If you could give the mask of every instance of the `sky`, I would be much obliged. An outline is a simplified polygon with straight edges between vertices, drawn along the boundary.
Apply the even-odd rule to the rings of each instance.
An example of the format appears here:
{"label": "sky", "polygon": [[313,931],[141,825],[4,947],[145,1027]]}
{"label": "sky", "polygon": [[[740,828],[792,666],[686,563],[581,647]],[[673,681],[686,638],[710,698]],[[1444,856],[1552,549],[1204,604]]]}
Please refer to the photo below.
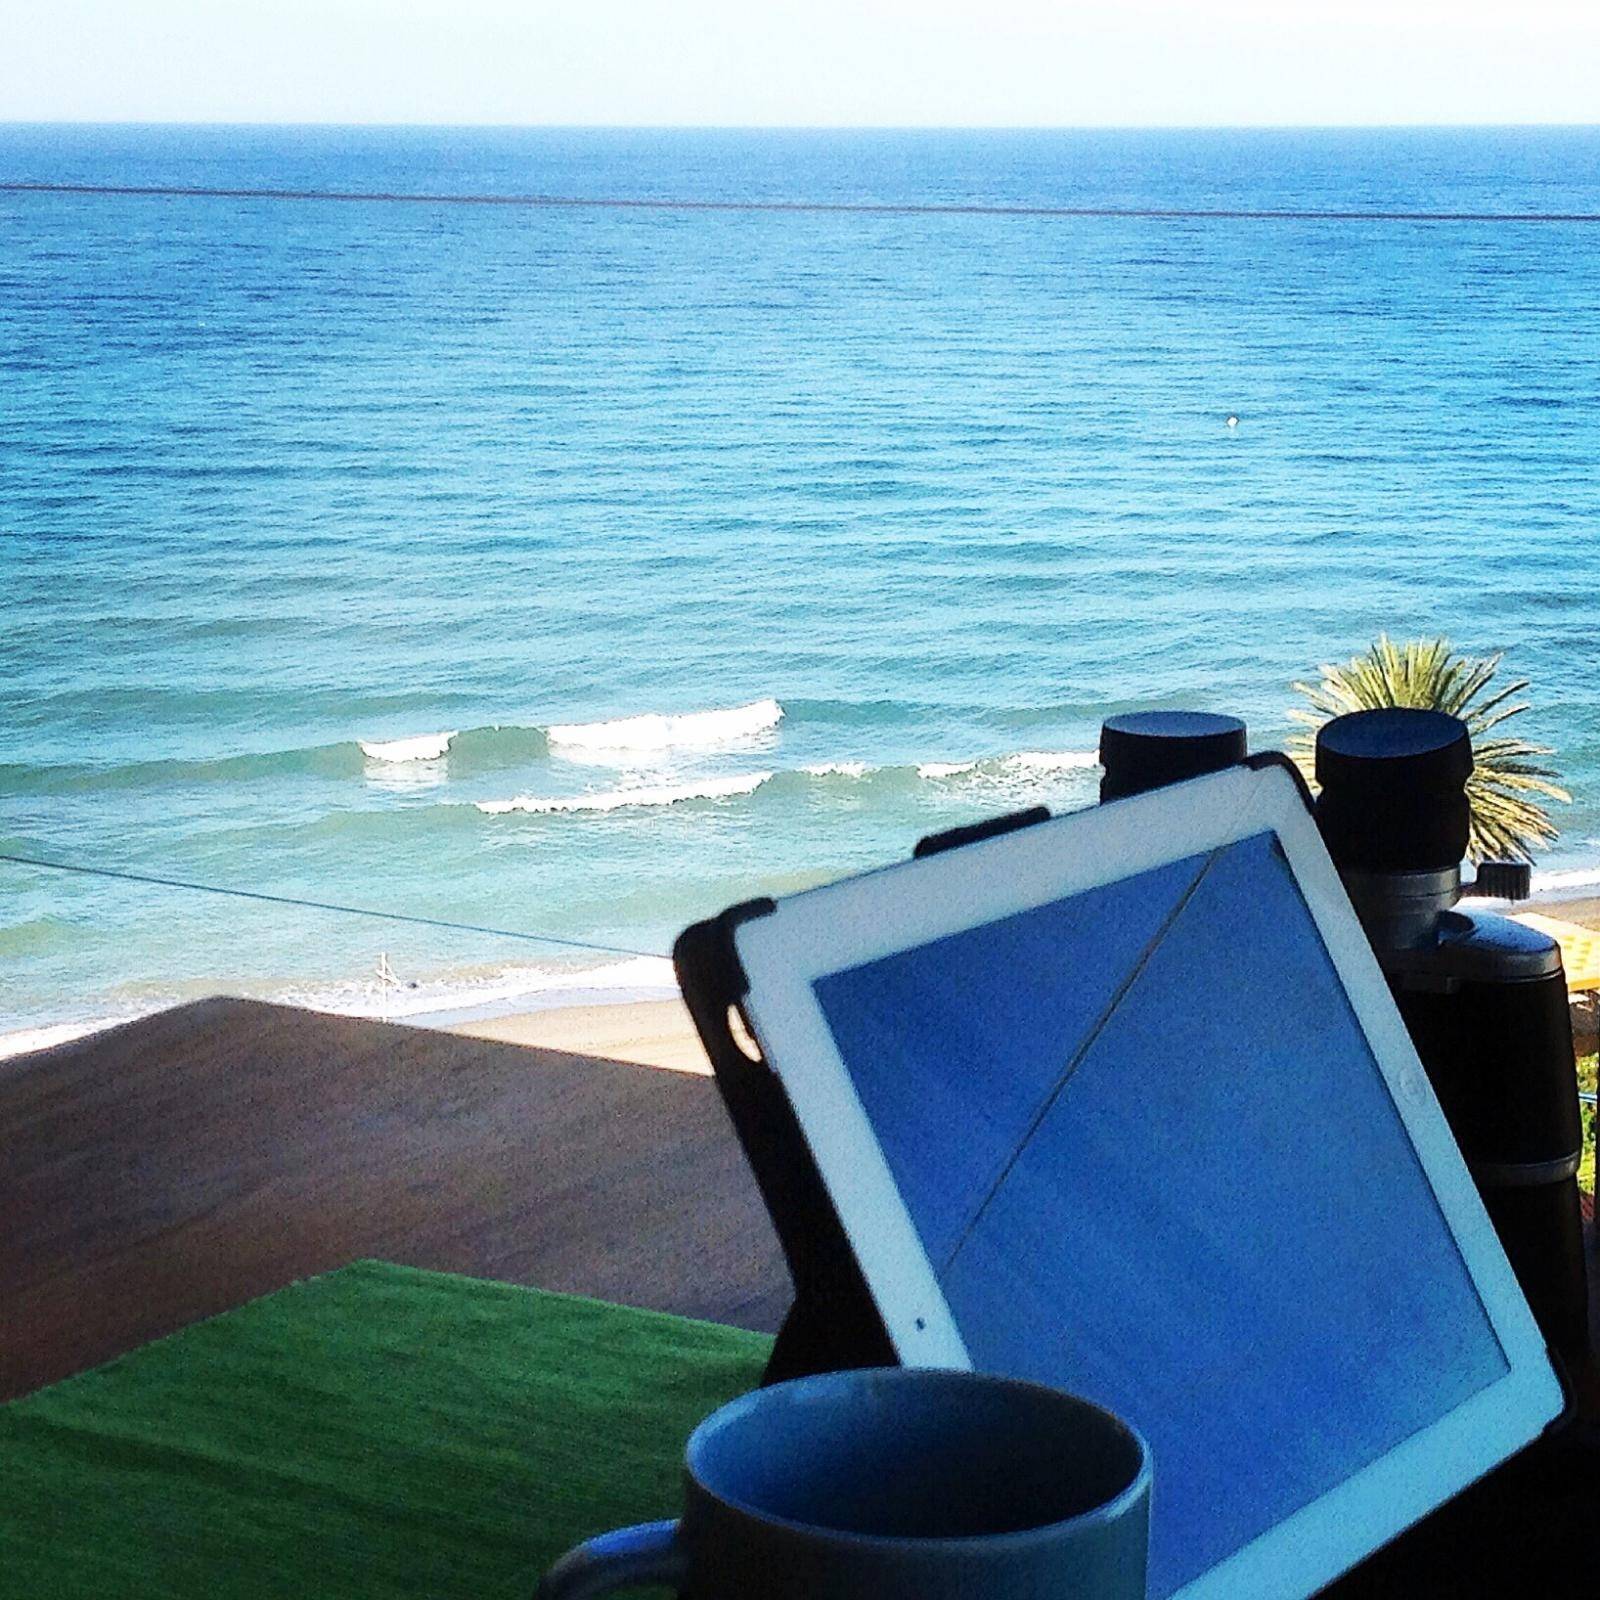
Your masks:
{"label": "sky", "polygon": [[0,120],[789,126],[1132,126],[1600,122],[1600,0],[1099,0],[549,0],[0,0]]}

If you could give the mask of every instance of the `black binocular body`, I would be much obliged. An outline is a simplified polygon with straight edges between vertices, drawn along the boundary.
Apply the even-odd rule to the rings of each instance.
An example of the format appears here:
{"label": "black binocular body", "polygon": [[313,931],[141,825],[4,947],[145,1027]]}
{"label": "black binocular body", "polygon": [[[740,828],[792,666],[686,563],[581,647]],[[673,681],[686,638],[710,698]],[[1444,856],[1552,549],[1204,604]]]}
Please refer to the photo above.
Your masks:
{"label": "black binocular body", "polygon": [[[1529,870],[1520,864],[1487,864],[1471,886],[1461,882],[1470,821],[1465,784],[1473,768],[1469,734],[1458,718],[1426,710],[1387,708],[1344,715],[1322,726],[1316,745],[1317,822],[1519,1282],[1550,1347],[1576,1385],[1592,1372],[1588,1290],[1577,1179],[1582,1133],[1565,975],[1557,941],[1504,916],[1460,907],[1465,894],[1520,898],[1528,894]],[[1245,758],[1247,730],[1237,719],[1200,713],[1153,712],[1110,718],[1102,728],[1103,801],[1217,770]]]}

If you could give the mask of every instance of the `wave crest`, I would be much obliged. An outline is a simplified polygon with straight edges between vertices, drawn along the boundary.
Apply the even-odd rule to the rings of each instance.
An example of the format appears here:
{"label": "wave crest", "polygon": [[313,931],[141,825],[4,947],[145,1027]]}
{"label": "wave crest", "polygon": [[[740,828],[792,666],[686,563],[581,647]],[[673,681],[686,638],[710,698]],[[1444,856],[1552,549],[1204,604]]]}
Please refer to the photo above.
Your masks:
{"label": "wave crest", "polygon": [[718,799],[748,795],[772,778],[774,773],[762,772],[676,785],[638,786],[565,797],[519,796],[509,800],[474,802],[475,808],[489,816],[515,813],[552,814],[580,812],[607,812],[633,807],[661,807],[701,799]]}
{"label": "wave crest", "polygon": [[829,792],[822,784],[874,785],[897,791],[920,782],[957,780],[1006,801],[1028,785],[1043,783],[1067,773],[1096,771],[1099,764],[1093,751],[1029,751],[959,762],[933,762],[916,765],[877,765],[855,760],[829,761],[792,769],[703,778],[675,784],[633,785],[566,796],[521,795],[511,799],[472,802],[476,809],[486,815],[604,813],[632,807],[662,807],[697,800],[716,800],[745,797],[772,783],[774,793],[801,794],[809,784],[818,784],[818,794]]}
{"label": "wave crest", "polygon": [[149,757],[109,764],[92,761],[46,764],[0,763],[0,787],[9,792],[51,794],[229,782],[257,782],[298,775],[334,781],[357,778],[380,782],[386,767],[400,780],[406,766],[448,760],[450,779],[540,761],[559,743],[563,757],[580,761],[587,750],[601,757],[680,748],[712,750],[746,741],[775,727],[785,714],[781,704],[770,698],[744,705],[673,716],[650,714],[591,724],[493,724],[385,739],[359,738],[294,748],[178,757]]}
{"label": "wave crest", "polygon": [[997,756],[978,758],[962,761],[920,763],[915,770],[920,779],[938,781],[967,776],[1019,779],[1034,775],[1075,771],[1091,771],[1099,768],[1098,754],[1092,751],[1020,751]]}
{"label": "wave crest", "polygon": [[357,740],[361,753],[368,758],[379,762],[396,763],[437,760],[445,755],[460,730],[452,730],[444,733],[424,735],[384,742]]}
{"label": "wave crest", "polygon": [[630,752],[663,750],[671,748],[710,749],[746,740],[776,727],[785,714],[782,706],[771,697],[740,706],[676,715],[650,713],[594,723],[551,725],[545,732],[552,749],[561,754],[569,750]]}

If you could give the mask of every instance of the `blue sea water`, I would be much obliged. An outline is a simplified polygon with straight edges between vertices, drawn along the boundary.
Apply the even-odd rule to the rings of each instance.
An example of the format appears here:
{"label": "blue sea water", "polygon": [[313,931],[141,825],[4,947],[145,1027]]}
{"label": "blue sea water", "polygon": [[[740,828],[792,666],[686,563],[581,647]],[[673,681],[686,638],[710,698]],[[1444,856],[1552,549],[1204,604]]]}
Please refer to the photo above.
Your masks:
{"label": "blue sea water", "polygon": [[[663,210],[0,192],[1,850],[662,953],[682,925],[729,902],[900,857],[923,832],[1024,803],[1087,804],[1098,721],[1111,711],[1170,704],[1240,712],[1260,747],[1284,740],[1293,682],[1389,633],[1441,633],[1532,681],[1523,732],[1552,746],[1573,798],[1546,871],[1600,878],[1600,703],[1595,621],[1600,539],[1600,227],[1592,224],[1066,217],[956,213]],[[0,183],[926,205],[1600,213],[1600,130],[833,133],[0,126]],[[222,989],[376,1010],[373,962],[386,951],[414,1011],[664,984],[660,964],[0,864],[0,1031],[119,1014]]]}

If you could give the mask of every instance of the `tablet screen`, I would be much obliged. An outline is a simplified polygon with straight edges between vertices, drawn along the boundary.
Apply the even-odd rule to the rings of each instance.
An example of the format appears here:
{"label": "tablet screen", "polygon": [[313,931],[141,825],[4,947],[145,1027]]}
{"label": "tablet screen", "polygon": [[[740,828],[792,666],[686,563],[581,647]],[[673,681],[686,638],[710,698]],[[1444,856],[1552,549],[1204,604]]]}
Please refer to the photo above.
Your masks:
{"label": "tablet screen", "polygon": [[1155,1460],[1150,1595],[1160,1600],[1507,1374],[1509,1364],[1276,837],[1268,832],[813,980],[815,996],[976,1368],[1025,1376],[1079,1392],[1130,1418],[1150,1440]]}

